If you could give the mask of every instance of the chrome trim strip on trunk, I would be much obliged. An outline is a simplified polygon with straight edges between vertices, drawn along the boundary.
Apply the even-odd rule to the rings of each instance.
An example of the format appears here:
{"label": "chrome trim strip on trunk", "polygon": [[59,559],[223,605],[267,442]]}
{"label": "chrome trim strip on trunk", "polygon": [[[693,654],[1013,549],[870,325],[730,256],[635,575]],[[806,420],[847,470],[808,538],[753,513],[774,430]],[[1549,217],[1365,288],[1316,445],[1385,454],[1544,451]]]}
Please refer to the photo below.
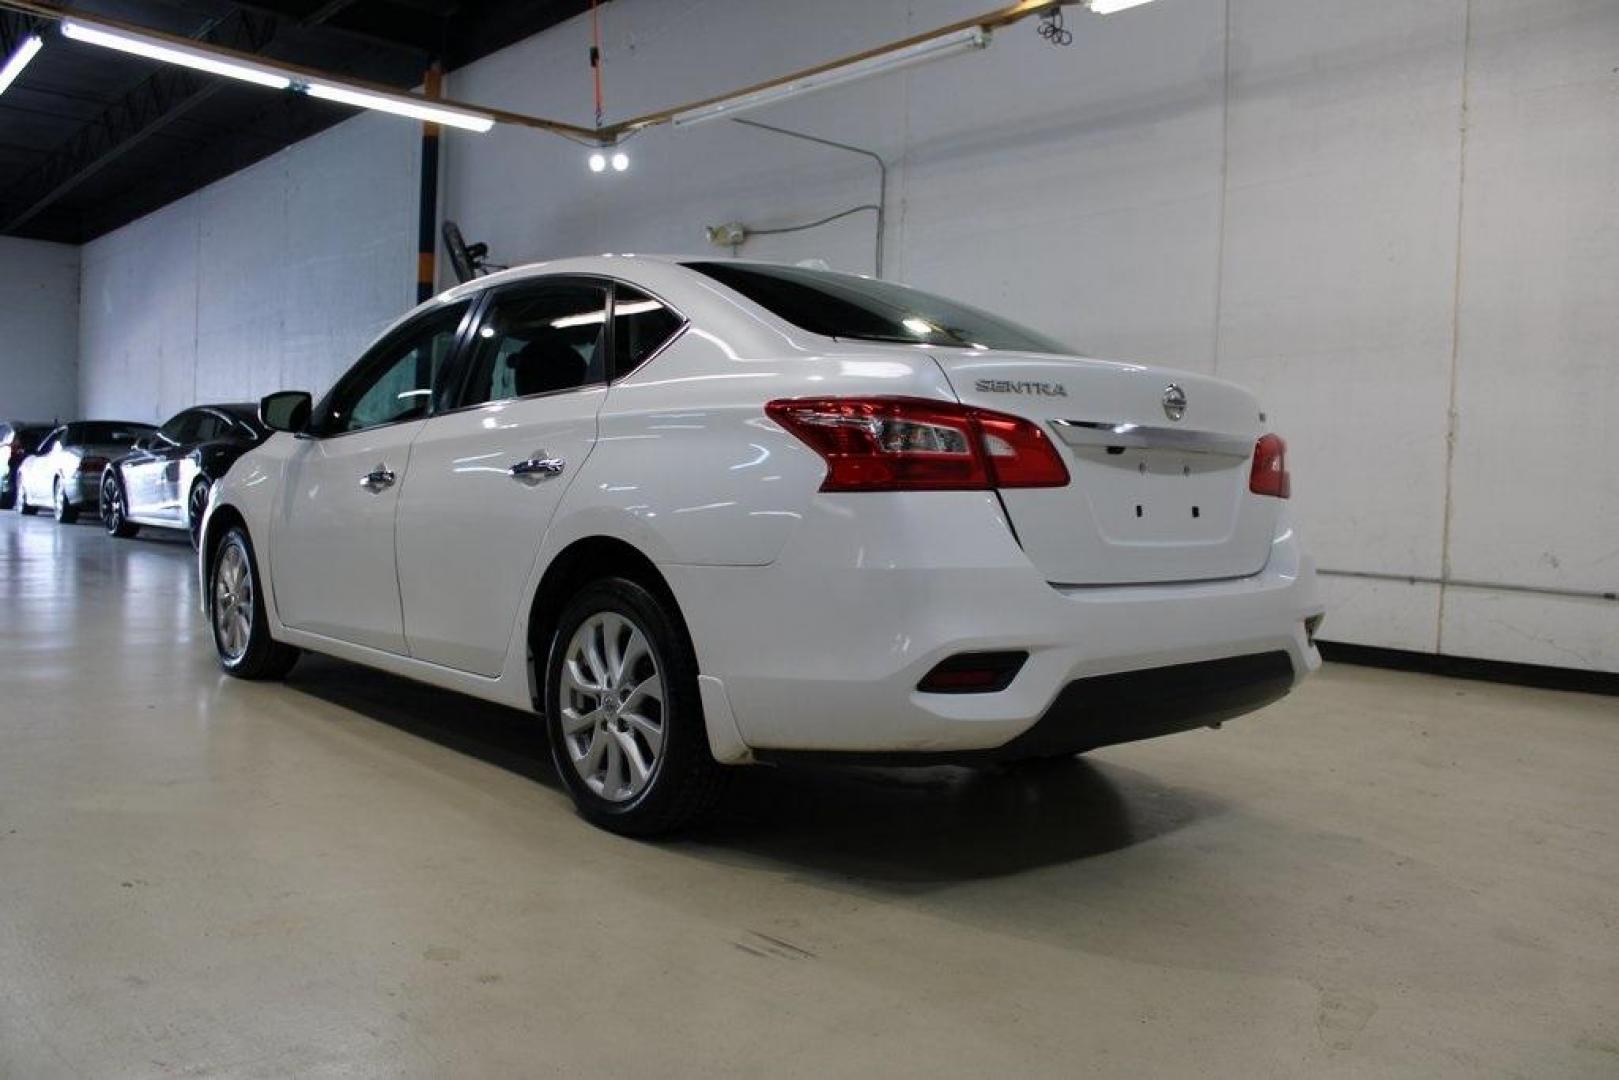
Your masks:
{"label": "chrome trim strip on trunk", "polygon": [[1247,458],[1253,451],[1256,437],[1147,425],[1064,419],[1053,419],[1051,423],[1063,441],[1072,446],[1088,446],[1171,449],[1189,453],[1201,453]]}

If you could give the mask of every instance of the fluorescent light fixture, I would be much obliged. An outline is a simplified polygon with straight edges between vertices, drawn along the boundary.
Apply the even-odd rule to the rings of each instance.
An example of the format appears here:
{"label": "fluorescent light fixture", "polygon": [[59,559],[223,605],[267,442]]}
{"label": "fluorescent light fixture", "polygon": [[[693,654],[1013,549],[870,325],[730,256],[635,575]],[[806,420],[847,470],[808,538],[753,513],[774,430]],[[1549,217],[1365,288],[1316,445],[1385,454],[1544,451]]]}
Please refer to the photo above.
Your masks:
{"label": "fluorescent light fixture", "polygon": [[495,124],[494,118],[486,114],[433,103],[427,100],[401,94],[396,95],[321,82],[309,82],[303,89],[311,97],[363,108],[378,110],[433,123],[479,132],[488,132]]}
{"label": "fluorescent light fixture", "polygon": [[334,83],[307,80],[302,73],[280,69],[273,65],[226,56],[214,50],[196,47],[154,36],[70,20],[62,21],[62,34],[70,39],[244,81],[275,90],[295,90],[319,99],[391,113],[424,121],[487,133],[495,123],[494,117],[475,111],[436,103],[409,94],[395,94]]}
{"label": "fluorescent light fixture", "polygon": [[227,60],[212,52],[133,33],[93,26],[71,20],[64,20],[61,25],[62,34],[69,39],[252,83],[272,89],[285,90],[292,86],[292,78],[267,66],[231,59]]}
{"label": "fluorescent light fixture", "polygon": [[815,91],[889,73],[900,69],[986,47],[991,41],[990,30],[975,26],[846,64],[691,107],[672,116],[671,122],[678,127],[719,119]]}
{"label": "fluorescent light fixture", "polygon": [[1101,15],[1107,15],[1152,2],[1152,0],[1084,0],[1085,7],[1094,14]]}
{"label": "fluorescent light fixture", "polygon": [[5,92],[43,46],[42,39],[37,35],[30,35],[24,39],[0,69],[0,95]]}

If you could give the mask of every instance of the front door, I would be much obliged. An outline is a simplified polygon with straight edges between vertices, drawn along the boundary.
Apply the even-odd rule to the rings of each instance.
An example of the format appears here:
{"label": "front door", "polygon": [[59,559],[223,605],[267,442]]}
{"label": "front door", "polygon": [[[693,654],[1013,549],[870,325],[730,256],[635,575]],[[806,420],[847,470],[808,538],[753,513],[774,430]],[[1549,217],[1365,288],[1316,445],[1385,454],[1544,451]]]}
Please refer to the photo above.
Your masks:
{"label": "front door", "polygon": [[434,394],[454,352],[468,304],[460,303],[425,314],[379,342],[340,382],[319,408],[288,460],[270,533],[272,591],[281,620],[288,627],[402,655],[405,651],[394,545],[395,516],[410,464],[410,447],[434,408]]}
{"label": "front door", "polygon": [[146,437],[146,448],[137,456],[125,462],[121,469],[126,488],[127,514],[136,519],[173,523],[177,518],[177,475],[184,448],[193,439],[196,428],[203,414],[193,409],[174,416],[161,427],[156,435]]}
{"label": "front door", "polygon": [[398,565],[406,635],[412,657],[487,676],[500,673],[520,605],[546,530],[563,494],[595,444],[597,413],[605,396],[608,287],[598,280],[555,278],[508,287],[493,294],[473,341],[459,409],[429,420],[412,448],[410,481],[401,497],[397,535]]}

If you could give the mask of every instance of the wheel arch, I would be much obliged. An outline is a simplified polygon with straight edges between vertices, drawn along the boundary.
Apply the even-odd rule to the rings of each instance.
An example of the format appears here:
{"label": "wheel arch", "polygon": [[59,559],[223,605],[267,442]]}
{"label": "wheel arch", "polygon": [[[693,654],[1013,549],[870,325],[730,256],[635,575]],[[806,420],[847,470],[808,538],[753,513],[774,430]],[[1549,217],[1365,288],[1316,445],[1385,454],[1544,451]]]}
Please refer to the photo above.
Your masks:
{"label": "wheel arch", "polygon": [[545,646],[553,633],[567,599],[590,581],[612,576],[625,578],[643,586],[667,604],[676,625],[695,649],[684,615],[670,585],[652,560],[638,547],[622,539],[607,535],[590,535],[574,540],[553,558],[537,585],[529,608],[526,643],[528,657],[529,691],[535,710],[543,713],[547,694]]}
{"label": "wheel arch", "polygon": [[209,585],[220,545],[227,532],[234,526],[239,526],[251,537],[251,531],[243,514],[233,505],[223,504],[215,507],[205,518],[203,535],[199,543],[199,551],[202,562],[202,598],[205,613],[212,615],[212,591]]}

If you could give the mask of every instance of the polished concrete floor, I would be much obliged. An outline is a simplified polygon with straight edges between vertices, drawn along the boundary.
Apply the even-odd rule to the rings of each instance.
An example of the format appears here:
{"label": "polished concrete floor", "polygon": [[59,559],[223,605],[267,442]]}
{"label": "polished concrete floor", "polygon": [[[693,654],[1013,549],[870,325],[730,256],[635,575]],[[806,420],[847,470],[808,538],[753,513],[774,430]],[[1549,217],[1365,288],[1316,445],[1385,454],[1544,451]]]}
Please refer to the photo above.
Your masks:
{"label": "polished concrete floor", "polygon": [[1113,749],[1029,777],[957,770],[748,771],[716,824],[680,842],[642,844],[599,833],[575,818],[527,717],[334,662],[307,658],[286,685],[246,685],[216,673],[183,540],[112,541],[95,528],[3,515],[0,527],[0,1076],[8,1078],[190,1076],[1280,1076],[1619,1076],[1619,700],[1338,666],[1264,714],[1212,731]]}

